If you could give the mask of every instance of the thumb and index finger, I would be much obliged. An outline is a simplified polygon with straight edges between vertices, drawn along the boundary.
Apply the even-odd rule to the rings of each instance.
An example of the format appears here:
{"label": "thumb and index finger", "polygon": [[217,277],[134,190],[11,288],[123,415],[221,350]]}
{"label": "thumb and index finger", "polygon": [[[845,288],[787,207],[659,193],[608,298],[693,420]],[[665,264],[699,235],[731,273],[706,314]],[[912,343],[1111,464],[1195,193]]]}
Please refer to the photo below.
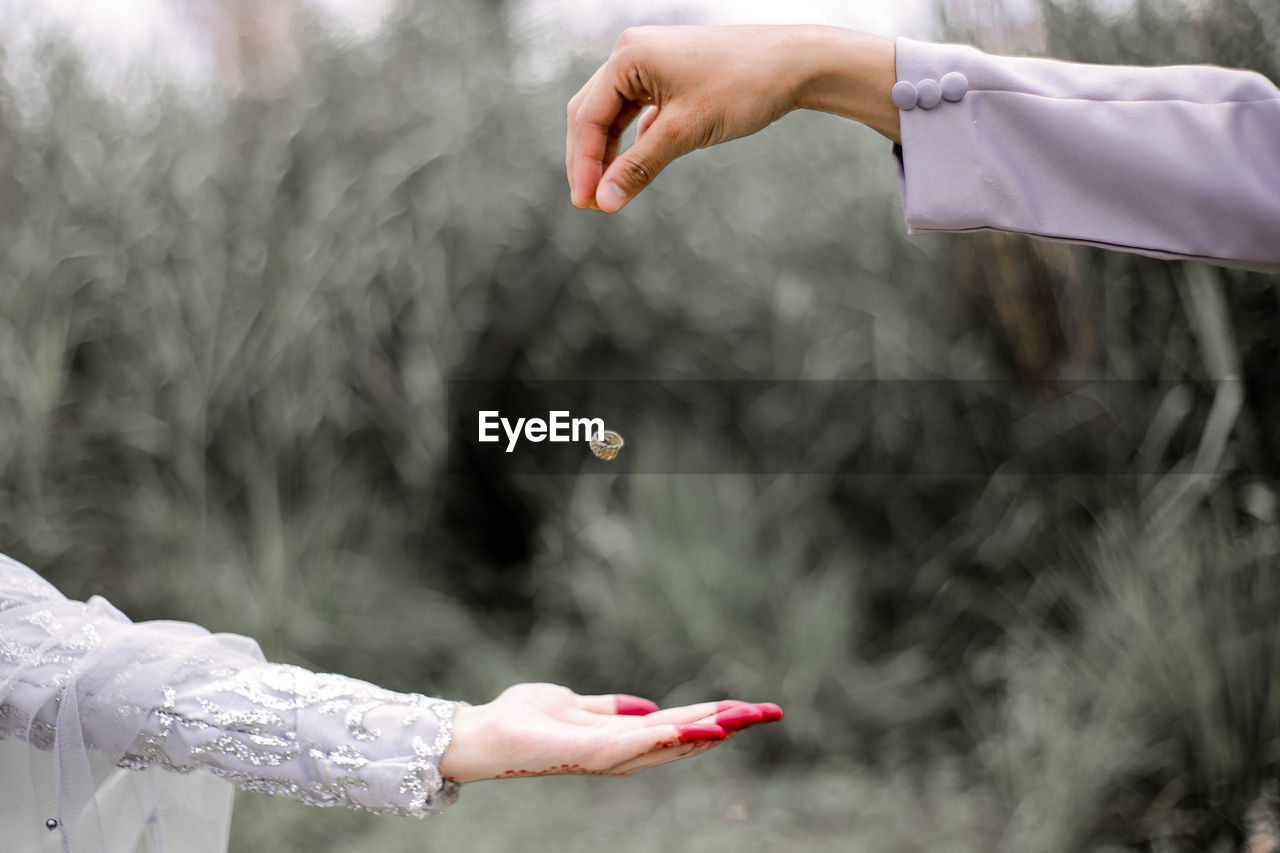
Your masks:
{"label": "thumb and index finger", "polygon": [[[573,203],[579,207],[595,207],[607,212],[615,212],[649,184],[667,164],[695,148],[680,117],[681,109],[677,99],[668,100],[667,92],[654,91],[653,76],[638,65],[634,54],[616,52],[570,102],[567,117],[567,174]],[[652,104],[641,120],[641,132],[631,146],[619,153],[621,136],[644,107]]]}
{"label": "thumb and index finger", "polygon": [[651,111],[653,118],[642,124],[641,133],[633,144],[608,165],[596,193],[597,205],[606,212],[615,212],[653,181],[659,172],[675,159],[692,151],[695,147],[681,131],[678,123],[670,111],[666,115],[661,109],[655,108]]}

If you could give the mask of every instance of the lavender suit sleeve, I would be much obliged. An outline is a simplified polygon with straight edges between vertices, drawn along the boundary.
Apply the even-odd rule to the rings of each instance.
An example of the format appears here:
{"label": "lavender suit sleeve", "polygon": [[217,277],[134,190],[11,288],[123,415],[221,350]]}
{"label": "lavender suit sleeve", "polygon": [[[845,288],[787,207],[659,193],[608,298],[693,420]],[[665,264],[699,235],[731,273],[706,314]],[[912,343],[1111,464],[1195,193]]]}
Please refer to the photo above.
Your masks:
{"label": "lavender suit sleeve", "polygon": [[997,57],[963,45],[930,44],[899,38],[896,47],[896,79],[916,85],[952,74],[947,100],[923,96],[930,84],[920,86],[920,104],[900,111],[902,144],[898,152],[900,189],[909,233],[999,229],[1173,258],[1197,258],[1280,271],[1280,91],[1260,73],[1207,66],[1136,67],[1092,65],[1041,59]]}

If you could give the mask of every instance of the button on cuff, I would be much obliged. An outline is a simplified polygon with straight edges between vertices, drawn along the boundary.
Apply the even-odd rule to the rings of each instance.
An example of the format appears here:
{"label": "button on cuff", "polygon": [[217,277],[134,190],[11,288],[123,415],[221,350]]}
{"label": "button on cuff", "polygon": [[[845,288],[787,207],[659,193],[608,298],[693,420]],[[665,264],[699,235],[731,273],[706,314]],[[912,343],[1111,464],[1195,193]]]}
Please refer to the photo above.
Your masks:
{"label": "button on cuff", "polygon": [[896,107],[902,110],[911,110],[917,105],[917,90],[915,86],[907,81],[900,81],[895,83],[891,90],[891,98]]}
{"label": "button on cuff", "polygon": [[943,75],[940,81],[940,88],[942,99],[951,102],[958,102],[964,97],[968,88],[968,81],[964,74],[960,72],[953,71]]}
{"label": "button on cuff", "polygon": [[937,106],[942,100],[941,90],[938,82],[930,77],[922,80],[916,85],[917,99],[916,104],[923,109],[931,109]]}

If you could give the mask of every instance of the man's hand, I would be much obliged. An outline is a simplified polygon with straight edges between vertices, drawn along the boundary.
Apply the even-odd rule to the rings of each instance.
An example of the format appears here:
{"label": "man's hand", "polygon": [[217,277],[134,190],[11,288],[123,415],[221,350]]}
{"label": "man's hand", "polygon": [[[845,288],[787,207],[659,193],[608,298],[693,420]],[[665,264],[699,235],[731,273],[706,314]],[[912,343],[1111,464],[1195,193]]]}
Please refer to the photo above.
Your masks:
{"label": "man's hand", "polygon": [[548,684],[517,684],[486,705],[459,707],[455,713],[453,739],[440,761],[442,775],[457,782],[556,774],[606,775],[625,776],[637,770],[701,752],[748,725],[780,719],[782,712],[776,705],[729,701],[704,703],[661,710],[651,701],[620,694],[581,696],[564,687]]}
{"label": "man's hand", "polygon": [[[895,79],[892,41],[830,27],[755,27],[646,27],[624,31],[608,60],[569,102],[567,118],[566,170],[573,204],[612,212],[618,210],[676,158],[691,151],[754,133],[796,108],[812,108],[852,117],[895,139],[898,133],[897,112],[888,96]],[[640,116],[636,143],[619,154],[621,135]]]}

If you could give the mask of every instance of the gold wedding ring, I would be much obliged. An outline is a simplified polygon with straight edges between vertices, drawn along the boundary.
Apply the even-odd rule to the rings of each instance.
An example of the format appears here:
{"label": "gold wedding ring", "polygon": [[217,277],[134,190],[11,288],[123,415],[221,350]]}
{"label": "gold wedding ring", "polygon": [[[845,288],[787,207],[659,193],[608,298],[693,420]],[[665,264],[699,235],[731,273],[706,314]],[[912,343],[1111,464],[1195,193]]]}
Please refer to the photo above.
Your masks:
{"label": "gold wedding ring", "polygon": [[590,449],[597,458],[608,461],[614,459],[624,444],[623,438],[617,432],[606,430],[601,435],[599,440],[593,439],[589,441]]}

